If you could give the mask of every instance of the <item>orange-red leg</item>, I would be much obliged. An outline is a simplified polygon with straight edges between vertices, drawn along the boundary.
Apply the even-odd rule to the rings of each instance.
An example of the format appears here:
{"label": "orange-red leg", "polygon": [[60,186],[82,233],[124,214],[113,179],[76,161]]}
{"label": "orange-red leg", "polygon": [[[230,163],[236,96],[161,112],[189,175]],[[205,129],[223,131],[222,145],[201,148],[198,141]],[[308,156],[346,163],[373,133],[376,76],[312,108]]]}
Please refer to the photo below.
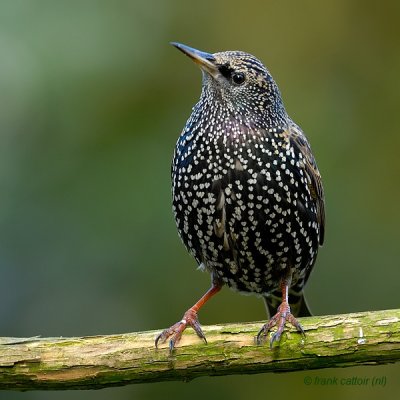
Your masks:
{"label": "orange-red leg", "polygon": [[269,321],[262,327],[257,336],[257,342],[259,343],[264,342],[269,332],[274,326],[278,326],[276,332],[271,336],[270,343],[270,347],[272,348],[274,342],[279,341],[284,329],[286,322],[290,323],[300,332],[304,335],[304,331],[300,324],[295,317],[291,314],[290,307],[288,300],[289,289],[290,289],[292,279],[292,275],[293,274],[289,273],[281,279],[280,285],[282,293],[282,302],[278,308],[277,313],[271,317]]}
{"label": "orange-red leg", "polygon": [[170,351],[172,351],[181,338],[183,332],[187,326],[191,326],[195,331],[199,337],[207,343],[205,336],[201,328],[200,324],[198,320],[197,313],[202,306],[212,297],[221,290],[222,286],[220,283],[213,281],[211,288],[190,308],[184,313],[182,320],[176,323],[169,328],[166,329],[157,336],[155,340],[155,346],[158,347],[158,342],[163,343],[169,338],[171,338],[169,344]]}

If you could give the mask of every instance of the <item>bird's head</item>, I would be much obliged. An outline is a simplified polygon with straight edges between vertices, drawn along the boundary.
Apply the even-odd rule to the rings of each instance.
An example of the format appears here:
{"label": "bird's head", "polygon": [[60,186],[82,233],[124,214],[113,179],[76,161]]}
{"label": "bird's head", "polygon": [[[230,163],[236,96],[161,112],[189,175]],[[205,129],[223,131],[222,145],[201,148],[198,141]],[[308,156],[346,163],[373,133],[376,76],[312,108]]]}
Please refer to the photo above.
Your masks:
{"label": "bird's head", "polygon": [[253,55],[240,51],[228,51],[211,54],[197,50],[182,44],[173,42],[172,44],[193,60],[201,69],[203,73],[203,90],[202,95],[208,102],[220,103],[223,107],[236,113],[268,120],[286,121],[286,114],[278,87],[266,67]]}

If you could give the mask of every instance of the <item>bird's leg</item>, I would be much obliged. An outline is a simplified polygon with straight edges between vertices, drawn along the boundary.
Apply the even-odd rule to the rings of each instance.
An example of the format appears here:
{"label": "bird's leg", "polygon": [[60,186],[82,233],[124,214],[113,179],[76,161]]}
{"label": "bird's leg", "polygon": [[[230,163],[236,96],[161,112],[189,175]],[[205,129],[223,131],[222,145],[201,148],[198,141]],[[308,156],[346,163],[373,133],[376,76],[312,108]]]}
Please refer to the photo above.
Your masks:
{"label": "bird's leg", "polygon": [[280,285],[282,293],[282,301],[275,315],[271,317],[269,321],[262,327],[257,336],[257,341],[259,344],[265,340],[268,333],[272,327],[277,326],[277,331],[271,336],[270,343],[270,347],[272,348],[274,342],[279,341],[282,334],[284,330],[285,324],[287,322],[291,323],[296,329],[304,335],[304,331],[302,327],[295,317],[291,313],[290,307],[288,299],[288,295],[291,284],[292,278],[292,274],[290,271],[280,280]]}
{"label": "bird's leg", "polygon": [[197,313],[202,306],[213,296],[221,290],[222,284],[213,279],[211,288],[190,308],[184,313],[182,320],[176,323],[169,328],[166,329],[157,336],[155,340],[155,345],[157,349],[159,342],[163,343],[169,338],[171,338],[169,344],[170,351],[172,352],[175,346],[181,338],[183,332],[187,326],[191,326],[195,331],[199,337],[207,343],[205,336],[201,328],[200,324],[198,320]]}

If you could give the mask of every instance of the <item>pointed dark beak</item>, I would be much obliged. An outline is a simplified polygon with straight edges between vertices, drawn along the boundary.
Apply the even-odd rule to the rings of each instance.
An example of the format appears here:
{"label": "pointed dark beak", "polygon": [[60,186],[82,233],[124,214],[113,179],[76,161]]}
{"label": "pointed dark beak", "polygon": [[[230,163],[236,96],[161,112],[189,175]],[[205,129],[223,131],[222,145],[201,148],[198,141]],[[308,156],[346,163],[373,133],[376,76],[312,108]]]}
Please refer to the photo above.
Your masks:
{"label": "pointed dark beak", "polygon": [[216,76],[218,73],[218,68],[215,63],[216,62],[215,58],[212,54],[204,52],[198,50],[182,44],[175,42],[171,42],[171,44],[192,59],[195,63],[199,65],[202,70],[208,73],[213,76]]}

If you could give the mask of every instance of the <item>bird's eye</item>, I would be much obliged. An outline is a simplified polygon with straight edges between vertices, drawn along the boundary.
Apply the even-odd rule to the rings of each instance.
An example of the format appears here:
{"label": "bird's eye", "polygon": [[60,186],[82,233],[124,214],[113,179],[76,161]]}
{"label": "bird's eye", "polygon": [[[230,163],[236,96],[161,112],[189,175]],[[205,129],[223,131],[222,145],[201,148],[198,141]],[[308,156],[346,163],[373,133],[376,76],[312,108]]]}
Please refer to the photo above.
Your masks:
{"label": "bird's eye", "polygon": [[245,76],[244,73],[240,72],[236,72],[232,74],[232,80],[234,84],[239,85],[243,84],[245,80]]}

